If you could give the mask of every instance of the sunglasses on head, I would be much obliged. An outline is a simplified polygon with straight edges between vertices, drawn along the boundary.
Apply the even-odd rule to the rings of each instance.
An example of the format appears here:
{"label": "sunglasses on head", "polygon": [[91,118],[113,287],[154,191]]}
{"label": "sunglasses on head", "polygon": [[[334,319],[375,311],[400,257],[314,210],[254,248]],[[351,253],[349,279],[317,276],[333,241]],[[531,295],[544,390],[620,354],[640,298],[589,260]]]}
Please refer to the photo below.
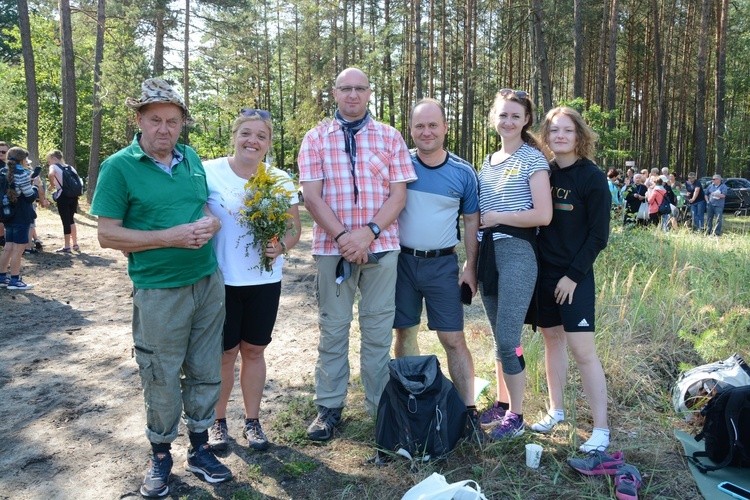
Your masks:
{"label": "sunglasses on head", "polygon": [[241,108],[240,114],[244,116],[249,117],[253,116],[257,114],[261,119],[265,119],[267,120],[271,118],[271,114],[269,111],[257,109],[249,108]]}
{"label": "sunglasses on head", "polygon": [[518,99],[523,100],[527,99],[529,95],[528,93],[524,91],[505,88],[503,89],[501,89],[499,93],[504,97],[507,97],[511,95],[515,95]]}

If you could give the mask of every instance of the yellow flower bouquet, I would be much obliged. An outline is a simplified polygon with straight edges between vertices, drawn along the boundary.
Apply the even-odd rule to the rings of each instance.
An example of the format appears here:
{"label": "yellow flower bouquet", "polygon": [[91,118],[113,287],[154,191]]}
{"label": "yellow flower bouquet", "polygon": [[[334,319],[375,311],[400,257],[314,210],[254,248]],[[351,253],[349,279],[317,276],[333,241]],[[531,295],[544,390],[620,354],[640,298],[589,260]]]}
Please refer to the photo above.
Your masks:
{"label": "yellow flower bouquet", "polygon": [[267,171],[265,163],[260,163],[255,175],[250,178],[244,187],[243,206],[237,216],[239,224],[248,229],[247,234],[252,236],[254,241],[247,244],[245,249],[247,257],[251,246],[256,246],[260,256],[260,263],[257,267],[262,271],[273,272],[270,258],[265,256],[266,246],[270,243],[283,245],[283,239],[289,229],[294,232],[294,227],[291,221],[292,215],[287,212],[291,206],[290,198],[293,194],[284,187],[285,178]]}

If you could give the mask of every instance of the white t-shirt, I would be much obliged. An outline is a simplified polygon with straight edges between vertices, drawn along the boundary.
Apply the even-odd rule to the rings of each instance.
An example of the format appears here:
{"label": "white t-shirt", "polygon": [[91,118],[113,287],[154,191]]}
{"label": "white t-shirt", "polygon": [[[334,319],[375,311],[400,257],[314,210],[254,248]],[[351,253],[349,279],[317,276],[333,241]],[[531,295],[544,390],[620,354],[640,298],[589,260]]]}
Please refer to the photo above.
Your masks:
{"label": "white t-shirt", "polygon": [[[51,164],[49,167],[49,175],[52,179],[50,189],[55,191],[53,198],[56,200],[62,190],[62,186],[63,174],[62,169],[56,164]],[[72,170],[78,175],[77,171],[71,166]]]}
{"label": "white t-shirt", "polygon": [[[248,233],[248,229],[239,224],[236,218],[241,208],[246,180],[236,175],[229,165],[228,159],[225,157],[204,162],[204,166],[209,191],[208,206],[210,210],[222,223],[222,227],[212,240],[220,268],[224,275],[225,284],[232,286],[248,286],[279,282],[282,278],[283,256],[278,257],[273,266],[273,272],[260,271],[257,267],[260,261],[260,256],[257,246],[245,247],[249,243],[253,244],[253,238]],[[277,168],[266,165],[268,172],[282,179],[284,188],[294,194],[289,198],[293,205],[299,203],[294,184],[285,172]]]}

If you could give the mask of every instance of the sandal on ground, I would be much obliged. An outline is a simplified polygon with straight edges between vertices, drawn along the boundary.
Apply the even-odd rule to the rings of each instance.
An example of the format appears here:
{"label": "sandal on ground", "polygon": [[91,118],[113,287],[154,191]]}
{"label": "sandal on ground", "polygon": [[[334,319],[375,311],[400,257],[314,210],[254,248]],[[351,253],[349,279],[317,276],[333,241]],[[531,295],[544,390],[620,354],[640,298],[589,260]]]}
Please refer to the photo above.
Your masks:
{"label": "sandal on ground", "polygon": [[638,490],[642,485],[642,479],[640,474],[636,467],[626,464],[622,464],[616,471],[615,476],[616,498],[620,500],[638,500]]}
{"label": "sandal on ground", "polygon": [[79,252],[80,250],[80,248],[78,244],[74,244],[72,248],[74,251]]}
{"label": "sandal on ground", "polygon": [[69,247],[62,247],[58,249],[57,248],[56,253],[71,253],[71,248]]}

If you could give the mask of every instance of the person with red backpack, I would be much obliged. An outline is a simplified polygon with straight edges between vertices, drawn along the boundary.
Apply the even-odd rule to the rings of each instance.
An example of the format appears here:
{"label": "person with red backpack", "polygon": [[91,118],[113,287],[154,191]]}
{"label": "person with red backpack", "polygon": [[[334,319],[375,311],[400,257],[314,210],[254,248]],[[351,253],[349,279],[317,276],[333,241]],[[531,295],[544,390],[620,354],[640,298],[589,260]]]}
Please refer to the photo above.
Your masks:
{"label": "person with red backpack", "polygon": [[660,208],[666,196],[666,191],[664,187],[664,183],[660,176],[655,178],[653,188],[648,196],[649,210],[649,224],[658,225],[659,221],[661,218]]}
{"label": "person with red backpack", "polygon": [[49,165],[49,175],[50,187],[54,190],[53,194],[53,198],[57,203],[58,211],[63,225],[64,235],[64,246],[55,251],[59,253],[71,253],[71,249],[77,251],[81,251],[77,242],[77,234],[74,216],[78,209],[78,196],[69,196],[63,188],[64,180],[64,169],[70,168],[77,178],[78,175],[74,168],[65,164],[62,152],[58,150],[53,150],[45,157]]}

